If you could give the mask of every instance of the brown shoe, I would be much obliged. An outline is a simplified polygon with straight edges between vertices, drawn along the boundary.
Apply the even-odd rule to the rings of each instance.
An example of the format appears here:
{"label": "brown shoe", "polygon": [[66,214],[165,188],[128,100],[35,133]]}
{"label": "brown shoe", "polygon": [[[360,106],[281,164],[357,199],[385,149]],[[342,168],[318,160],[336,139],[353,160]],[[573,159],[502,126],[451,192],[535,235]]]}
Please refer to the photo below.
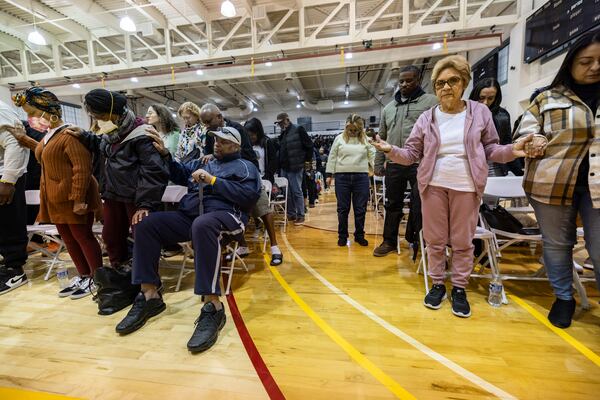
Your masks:
{"label": "brown shoe", "polygon": [[295,220],[294,225],[299,226],[304,225],[305,221],[305,218],[303,217],[299,217]]}
{"label": "brown shoe", "polygon": [[387,255],[390,253],[395,252],[397,251],[397,247],[389,244],[385,242],[384,242],[374,250],[373,255],[376,257],[382,257]]}

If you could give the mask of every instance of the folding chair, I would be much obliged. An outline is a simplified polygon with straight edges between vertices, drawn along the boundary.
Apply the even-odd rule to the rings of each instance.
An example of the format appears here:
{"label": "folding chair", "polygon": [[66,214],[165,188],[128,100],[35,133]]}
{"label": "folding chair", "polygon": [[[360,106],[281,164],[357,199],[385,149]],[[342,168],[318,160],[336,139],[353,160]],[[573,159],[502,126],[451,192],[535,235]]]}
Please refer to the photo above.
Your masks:
{"label": "folding chair", "polygon": [[385,181],[385,177],[381,176],[373,175],[373,195],[374,197],[373,201],[376,214],[376,218],[379,218],[380,210],[385,219],[385,200],[386,190]]}
{"label": "folding chair", "polygon": [[271,201],[270,203],[273,207],[274,213],[283,213],[283,227],[285,232],[288,220],[287,213],[287,204],[289,189],[289,184],[287,178],[283,177],[275,177],[275,183],[278,187],[284,191],[284,195],[283,199],[276,199]]}
{"label": "folding chair", "polygon": [[[65,245],[58,232],[55,225],[51,224],[40,224],[36,222],[32,225],[27,225],[28,245],[37,251],[51,258],[44,280],[49,280],[54,265],[60,260],[60,253],[66,249]],[[39,235],[44,239],[60,245],[56,252],[52,252],[32,241],[33,235]],[[40,206],[40,190],[25,190],[26,205]]]}
{"label": "folding chair", "polygon": [[[509,176],[504,177],[489,177],[484,191],[484,195],[497,197],[501,199],[511,199],[526,198],[522,183],[523,177]],[[525,234],[508,232],[489,227],[494,236],[494,243],[498,257],[501,257],[501,251],[514,243],[526,241],[541,244],[542,242],[542,234]],[[501,280],[547,280],[545,267],[541,267],[532,275],[500,275]],[[582,306],[585,310],[590,307],[586,291],[582,284],[582,280],[578,275],[574,265],[573,272],[573,283],[580,297]],[[485,225],[485,220],[482,220]]]}
{"label": "folding chair", "polygon": [[[269,209],[272,209],[271,192],[272,194],[272,185],[270,181],[268,180],[264,180],[263,178],[262,183],[268,198],[268,201]],[[267,251],[266,250],[268,235],[266,224],[262,224],[264,225],[264,230],[263,249],[263,253]]]}

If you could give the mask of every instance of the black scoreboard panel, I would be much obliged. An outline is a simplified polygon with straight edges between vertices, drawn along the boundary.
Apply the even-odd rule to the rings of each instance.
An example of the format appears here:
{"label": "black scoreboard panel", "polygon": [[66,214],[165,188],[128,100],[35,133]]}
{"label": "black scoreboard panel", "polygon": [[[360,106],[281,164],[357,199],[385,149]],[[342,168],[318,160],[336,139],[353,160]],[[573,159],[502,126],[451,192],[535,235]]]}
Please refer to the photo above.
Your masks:
{"label": "black scoreboard panel", "polygon": [[550,0],[539,9],[526,20],[526,29],[524,62],[530,63],[592,28],[600,24],[600,0]]}

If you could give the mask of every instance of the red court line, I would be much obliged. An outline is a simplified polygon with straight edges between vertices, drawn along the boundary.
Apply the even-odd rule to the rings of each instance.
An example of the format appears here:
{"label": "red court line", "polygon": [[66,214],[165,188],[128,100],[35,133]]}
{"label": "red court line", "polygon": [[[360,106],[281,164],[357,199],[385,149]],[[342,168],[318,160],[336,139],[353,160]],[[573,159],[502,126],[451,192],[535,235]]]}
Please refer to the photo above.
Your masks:
{"label": "red court line", "polygon": [[251,361],[267,393],[272,400],[285,400],[285,397],[274,379],[259,352],[244,322],[235,300],[233,293],[226,296],[231,314],[242,342]]}

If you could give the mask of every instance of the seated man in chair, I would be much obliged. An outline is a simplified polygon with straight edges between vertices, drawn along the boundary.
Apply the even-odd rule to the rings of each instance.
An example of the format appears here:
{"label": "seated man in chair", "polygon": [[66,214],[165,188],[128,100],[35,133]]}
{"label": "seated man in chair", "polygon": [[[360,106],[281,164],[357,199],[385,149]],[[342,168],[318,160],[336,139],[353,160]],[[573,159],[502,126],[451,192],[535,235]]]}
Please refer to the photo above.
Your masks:
{"label": "seated man in chair", "polygon": [[[188,194],[181,199],[178,211],[155,212],[132,222],[137,225],[133,255],[133,284],[141,284],[141,289],[127,315],[115,328],[119,334],[128,334],[142,327],[148,319],[164,311],[166,306],[159,291],[161,282],[158,270],[161,247],[167,245],[191,240],[194,248],[195,283],[194,294],[203,296],[204,303],[193,334],[186,347],[193,353],[206,350],[214,344],[226,320],[223,305],[219,299],[221,293],[219,284],[221,249],[221,240],[225,237],[233,238],[241,234],[248,219],[248,214],[258,199],[261,191],[261,177],[256,167],[250,162],[241,158],[240,153],[241,136],[235,128],[225,127],[208,133],[215,137],[214,158],[201,168],[201,160],[194,160],[184,164],[170,160],[170,180],[177,184],[188,186]],[[160,138],[154,137],[156,149],[166,157],[170,157]],[[198,188],[203,187],[202,197]]]}

